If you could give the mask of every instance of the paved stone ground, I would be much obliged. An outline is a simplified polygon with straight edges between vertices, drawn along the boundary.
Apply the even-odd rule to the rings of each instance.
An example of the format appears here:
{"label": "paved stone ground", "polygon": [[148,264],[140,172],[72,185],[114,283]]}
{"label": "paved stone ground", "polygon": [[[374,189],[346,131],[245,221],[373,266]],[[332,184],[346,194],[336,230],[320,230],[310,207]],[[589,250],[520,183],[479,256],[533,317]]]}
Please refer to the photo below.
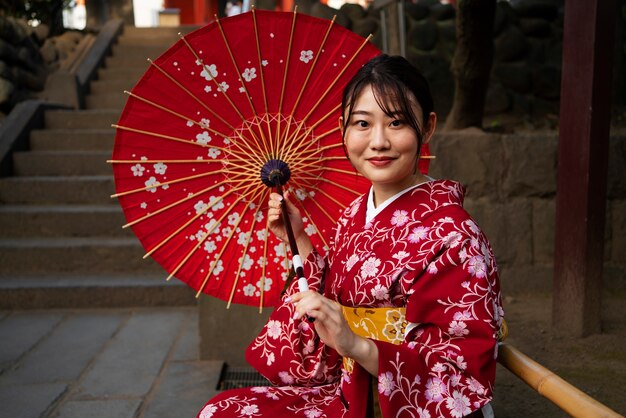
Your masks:
{"label": "paved stone ground", "polygon": [[[198,361],[198,310],[193,307],[172,308],[102,309],[79,310],[11,311],[0,312],[0,418],[27,418],[34,417],[57,418],[180,418],[193,417],[205,402],[215,394],[223,361]],[[562,337],[552,334],[550,326],[550,299],[546,295],[508,297],[505,306],[511,332],[508,342],[600,401],[622,414],[626,413],[626,345],[626,295],[607,297],[603,306],[604,333],[581,339]],[[568,416],[532,390],[499,365],[494,409],[498,418],[529,417],[564,417]]]}
{"label": "paved stone ground", "polygon": [[123,309],[120,310],[39,311],[4,312],[0,314],[0,417],[15,418],[42,417],[67,418],[106,417],[132,418],[193,417],[205,402],[214,395],[222,367],[222,361],[198,361],[197,312],[196,308]]}

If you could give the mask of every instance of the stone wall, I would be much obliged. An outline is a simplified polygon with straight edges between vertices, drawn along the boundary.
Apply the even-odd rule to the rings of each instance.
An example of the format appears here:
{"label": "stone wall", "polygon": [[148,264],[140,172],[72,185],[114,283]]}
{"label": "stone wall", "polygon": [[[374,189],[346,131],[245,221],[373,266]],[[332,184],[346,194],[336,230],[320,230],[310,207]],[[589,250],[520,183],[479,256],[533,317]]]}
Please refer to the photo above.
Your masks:
{"label": "stone wall", "polygon": [[[507,294],[531,291],[550,292],[552,288],[554,241],[557,156],[557,133],[502,134],[484,133],[477,129],[469,129],[464,131],[436,134],[431,143],[431,151],[437,157],[431,165],[431,174],[438,178],[449,178],[459,181],[467,187],[465,207],[483,229],[492,243],[500,267],[503,290]],[[610,290],[626,290],[626,131],[613,135],[610,141],[605,240],[604,287]]]}
{"label": "stone wall", "polygon": [[24,100],[36,98],[38,93],[44,89],[47,76],[52,72],[58,69],[66,60],[70,59],[77,46],[85,36],[85,33],[78,31],[67,31],[59,36],[49,37],[49,28],[43,24],[35,28],[30,26],[23,20],[0,16],[0,115],[9,113],[16,104]]}
{"label": "stone wall", "polygon": [[[554,128],[558,125],[564,6],[564,0],[512,0],[497,2],[494,30],[495,53],[485,110],[487,127],[493,130],[503,129],[503,125],[534,129]],[[407,58],[423,72],[436,94],[435,109],[440,116],[445,116],[451,108],[454,92],[454,84],[450,68],[450,64],[456,45],[455,8],[449,4],[442,4],[437,0],[419,0],[415,2],[406,2]],[[295,0],[301,12],[324,18],[330,18],[336,14],[338,23],[363,36],[374,34],[373,42],[381,49],[380,12],[371,8],[367,10],[356,4],[347,4],[336,10],[312,0]],[[614,105],[619,124],[624,122],[626,103],[626,82],[623,76],[626,60],[624,21],[626,20],[626,0],[618,0],[619,6],[617,21],[615,56]]]}

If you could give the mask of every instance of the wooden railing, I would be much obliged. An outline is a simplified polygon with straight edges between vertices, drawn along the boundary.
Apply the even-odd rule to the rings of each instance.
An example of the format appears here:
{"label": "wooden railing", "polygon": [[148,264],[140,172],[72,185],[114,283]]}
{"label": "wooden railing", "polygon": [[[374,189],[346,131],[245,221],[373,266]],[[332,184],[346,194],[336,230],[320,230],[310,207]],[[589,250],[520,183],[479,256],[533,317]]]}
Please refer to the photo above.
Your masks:
{"label": "wooden railing", "polygon": [[564,380],[548,369],[533,360],[512,346],[506,343],[500,343],[499,347],[498,362],[540,394],[552,402],[561,409],[573,417],[589,418],[608,417],[624,417],[607,407]]}

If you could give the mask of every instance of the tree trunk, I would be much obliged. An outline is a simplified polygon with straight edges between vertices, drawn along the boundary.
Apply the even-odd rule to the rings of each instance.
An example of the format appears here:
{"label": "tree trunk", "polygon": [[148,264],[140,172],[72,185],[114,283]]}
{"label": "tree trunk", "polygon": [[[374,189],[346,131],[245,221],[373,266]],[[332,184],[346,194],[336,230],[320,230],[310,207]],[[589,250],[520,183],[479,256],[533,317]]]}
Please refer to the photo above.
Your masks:
{"label": "tree trunk", "polygon": [[462,129],[473,126],[482,128],[482,121],[487,90],[494,52],[493,39],[493,27],[496,5],[496,0],[458,0],[457,5],[456,30],[457,44],[451,67],[452,72],[455,79],[455,95],[452,108],[444,126],[444,130]]}

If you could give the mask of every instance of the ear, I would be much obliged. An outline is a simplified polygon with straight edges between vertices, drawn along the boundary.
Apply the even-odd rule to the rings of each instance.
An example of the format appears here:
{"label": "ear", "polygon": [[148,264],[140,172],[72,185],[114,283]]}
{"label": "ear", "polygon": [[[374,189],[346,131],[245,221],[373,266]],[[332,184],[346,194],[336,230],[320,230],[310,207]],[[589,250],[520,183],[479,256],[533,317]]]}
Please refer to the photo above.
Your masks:
{"label": "ear", "polygon": [[340,116],[338,119],[338,123],[340,131],[343,135],[344,125],[344,120],[343,116]]}
{"label": "ear", "polygon": [[428,124],[427,122],[426,127],[422,140],[422,144],[426,144],[429,143],[435,131],[437,122],[437,117],[435,113],[431,112],[428,117]]}

